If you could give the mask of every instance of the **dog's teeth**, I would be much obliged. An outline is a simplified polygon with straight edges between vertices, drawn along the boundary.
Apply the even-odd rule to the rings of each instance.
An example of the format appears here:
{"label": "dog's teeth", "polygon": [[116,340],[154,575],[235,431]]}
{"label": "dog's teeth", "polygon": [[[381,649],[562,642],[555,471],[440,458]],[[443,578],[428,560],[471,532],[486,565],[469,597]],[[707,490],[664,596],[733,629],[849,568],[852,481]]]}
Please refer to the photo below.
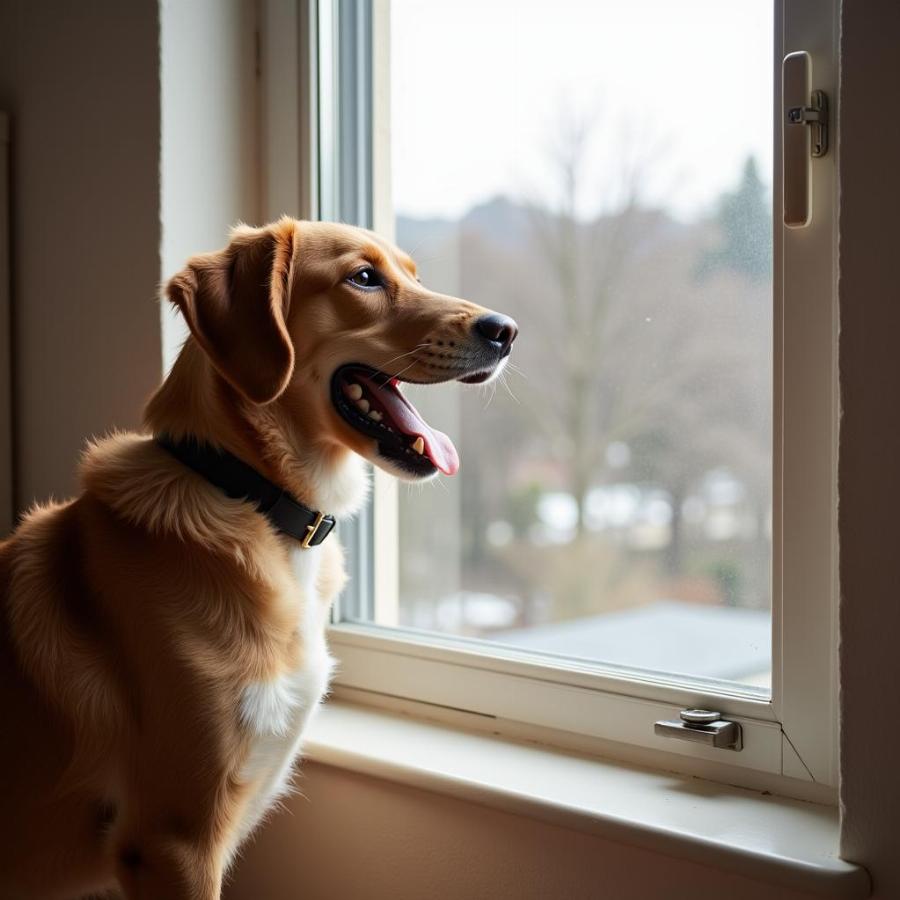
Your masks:
{"label": "dog's teeth", "polygon": [[424,454],[424,440],[422,436],[418,436],[411,446],[412,450],[419,454]]}
{"label": "dog's teeth", "polygon": [[364,413],[368,413],[370,408],[369,402],[364,398],[356,400],[356,405],[360,411]]}
{"label": "dog's teeth", "polygon": [[344,392],[351,400],[356,401],[360,400],[363,395],[362,387],[358,384],[351,384],[345,385]]}
{"label": "dog's teeth", "polygon": [[380,422],[382,418],[382,414],[376,410],[371,410],[368,414],[368,418],[376,422]]}

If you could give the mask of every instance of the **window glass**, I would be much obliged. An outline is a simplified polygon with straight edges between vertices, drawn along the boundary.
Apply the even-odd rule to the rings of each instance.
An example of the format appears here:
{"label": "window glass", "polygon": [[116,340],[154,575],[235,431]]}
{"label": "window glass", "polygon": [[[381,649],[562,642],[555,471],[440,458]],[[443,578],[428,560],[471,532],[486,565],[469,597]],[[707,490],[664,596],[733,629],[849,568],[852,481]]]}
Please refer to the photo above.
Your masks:
{"label": "window glass", "polygon": [[422,486],[400,485],[399,597],[392,624],[479,639],[544,653],[768,689],[770,682],[770,616],[772,388],[772,6],[760,0],[631,0],[559,0],[551,5],[527,0],[393,0],[391,7],[391,152],[396,241],[416,259],[424,284],[514,316],[521,330],[503,379],[481,389],[453,384],[405,391],[431,422],[454,438],[462,457],[459,475]]}

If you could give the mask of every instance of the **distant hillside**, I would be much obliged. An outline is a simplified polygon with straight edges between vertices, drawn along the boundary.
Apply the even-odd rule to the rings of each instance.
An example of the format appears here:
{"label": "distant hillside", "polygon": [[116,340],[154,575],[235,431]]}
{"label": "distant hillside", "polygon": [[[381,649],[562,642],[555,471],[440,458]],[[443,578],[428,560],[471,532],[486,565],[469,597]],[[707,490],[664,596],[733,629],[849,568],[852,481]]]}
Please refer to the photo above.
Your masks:
{"label": "distant hillside", "polygon": [[532,226],[530,209],[501,195],[472,208],[459,220],[437,218],[425,219],[398,214],[396,221],[396,234],[398,244],[412,254],[416,254],[416,245],[436,246],[456,237],[462,231],[490,236],[492,242],[513,247],[520,247],[530,239]]}
{"label": "distant hillside", "polygon": [[[497,196],[470,209],[459,219],[435,218],[421,218],[398,214],[396,220],[397,243],[412,255],[429,256],[463,233],[472,236],[483,236],[502,249],[522,251],[535,238],[536,216],[540,214],[529,207],[503,196]],[[699,226],[679,223],[658,210],[633,210],[630,214],[634,220],[631,224],[633,232],[631,251],[640,254],[650,252],[661,242],[666,242]],[[581,224],[584,229],[602,231],[617,221],[617,216],[598,218]]]}

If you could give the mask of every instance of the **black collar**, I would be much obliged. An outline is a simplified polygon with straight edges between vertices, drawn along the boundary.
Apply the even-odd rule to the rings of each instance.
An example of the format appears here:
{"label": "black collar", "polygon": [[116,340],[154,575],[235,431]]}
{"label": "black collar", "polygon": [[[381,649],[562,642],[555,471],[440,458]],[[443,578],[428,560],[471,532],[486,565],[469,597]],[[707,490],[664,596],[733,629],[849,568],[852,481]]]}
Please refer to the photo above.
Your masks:
{"label": "black collar", "polygon": [[204,444],[190,438],[176,441],[165,435],[156,436],[156,442],[183,463],[222,490],[229,498],[246,500],[254,503],[258,511],[265,515],[276,529],[300,541],[302,549],[321,544],[336,525],[334,517],[308,508],[291,495],[261,475],[251,467],[227,451]]}

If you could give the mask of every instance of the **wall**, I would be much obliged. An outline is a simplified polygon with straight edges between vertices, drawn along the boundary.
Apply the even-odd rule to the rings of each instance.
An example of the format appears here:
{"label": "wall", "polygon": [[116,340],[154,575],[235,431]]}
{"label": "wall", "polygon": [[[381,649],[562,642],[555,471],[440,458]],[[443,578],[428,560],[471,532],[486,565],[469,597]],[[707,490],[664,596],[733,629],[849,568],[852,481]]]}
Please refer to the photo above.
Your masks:
{"label": "wall", "polygon": [[160,237],[158,182],[160,129],[157,4],[151,0],[93,0],[81,3],[62,3],[51,0],[5,0],[0,5],[0,106],[11,116],[14,476],[16,505],[21,509],[37,498],[68,496],[74,488],[74,464],[87,436],[137,424],[144,398],[158,380],[161,357],[156,299]]}
{"label": "wall", "polygon": [[[161,164],[162,278],[167,279],[181,269],[190,254],[220,249],[227,241],[229,228],[241,221],[258,224],[259,171],[258,156],[258,117],[255,36],[255,4],[247,0],[163,0],[160,4],[162,144]],[[168,371],[187,332],[182,320],[167,302],[162,308],[164,368]]]}
{"label": "wall", "polygon": [[897,281],[900,193],[900,173],[897,163],[900,140],[900,117],[884,114],[884,105],[900,86],[900,6],[893,0],[871,0],[865,3],[845,2],[842,14],[842,67],[840,161],[840,378],[843,413],[840,432],[839,509],[841,600],[841,797],[843,809],[843,854],[869,867],[879,900],[900,898],[900,772],[897,749],[900,738],[895,690],[900,682],[900,578],[897,549],[900,490],[897,468],[900,457],[900,288]]}
{"label": "wall", "polygon": [[9,158],[9,127],[7,115],[0,109],[0,536],[10,531],[14,520],[13,513],[12,414],[11,375],[11,347],[10,332],[11,314],[9,292],[10,285],[9,272]]}
{"label": "wall", "polygon": [[249,0],[178,0],[174,2],[99,0],[75,4],[40,0],[6,0],[0,4],[0,108],[11,114],[12,202],[14,504],[20,511],[37,499],[68,496],[75,490],[74,465],[86,437],[114,428],[138,427],[143,403],[176,353],[184,334],[181,321],[158,298],[158,283],[178,270],[190,254],[223,246],[233,223],[257,218],[258,183],[254,26],[255,4]]}
{"label": "wall", "polygon": [[319,765],[305,764],[298,785],[299,791],[245,852],[224,895],[226,900],[516,900],[716,900],[809,900],[808,895],[775,887],[507,813]]}

